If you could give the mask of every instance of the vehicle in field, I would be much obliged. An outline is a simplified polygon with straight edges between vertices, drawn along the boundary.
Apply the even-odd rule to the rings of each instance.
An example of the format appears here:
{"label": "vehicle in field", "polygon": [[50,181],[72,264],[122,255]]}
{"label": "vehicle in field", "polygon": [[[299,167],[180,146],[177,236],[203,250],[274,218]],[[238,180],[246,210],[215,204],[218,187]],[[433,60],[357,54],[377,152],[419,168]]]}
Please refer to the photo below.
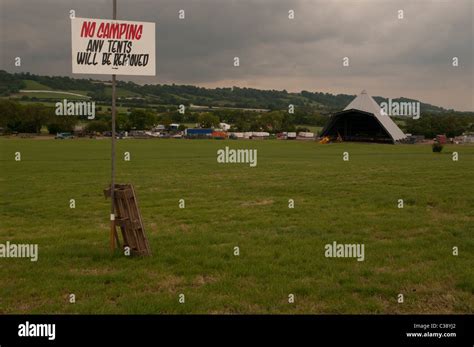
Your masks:
{"label": "vehicle in field", "polygon": [[55,139],[74,139],[74,137],[71,133],[67,132],[62,132],[64,133],[57,133],[55,137]]}
{"label": "vehicle in field", "polygon": [[214,129],[208,128],[189,128],[185,130],[185,134],[186,138],[209,138],[212,136],[213,130]]}

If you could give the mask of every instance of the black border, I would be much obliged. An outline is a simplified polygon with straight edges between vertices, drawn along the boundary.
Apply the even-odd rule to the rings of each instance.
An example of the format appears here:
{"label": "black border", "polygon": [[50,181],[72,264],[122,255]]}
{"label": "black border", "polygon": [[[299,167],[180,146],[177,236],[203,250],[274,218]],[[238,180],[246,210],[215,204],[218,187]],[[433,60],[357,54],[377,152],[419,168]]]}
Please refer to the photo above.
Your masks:
{"label": "black border", "polygon": [[[131,346],[154,345],[174,346],[186,342],[197,346],[214,341],[223,346],[232,344],[253,345],[260,339],[266,343],[315,346],[357,345],[402,346],[410,345],[473,346],[474,340],[474,322],[473,315],[1,315],[0,320],[0,347],[31,345],[38,346],[88,346],[126,344]],[[35,323],[55,323],[56,337],[52,342],[45,337],[18,337],[18,325],[26,322]],[[409,332],[455,332],[457,337],[406,337]],[[414,323],[423,324],[437,324],[438,328],[414,329]],[[455,324],[455,328],[440,328],[439,324]]]}

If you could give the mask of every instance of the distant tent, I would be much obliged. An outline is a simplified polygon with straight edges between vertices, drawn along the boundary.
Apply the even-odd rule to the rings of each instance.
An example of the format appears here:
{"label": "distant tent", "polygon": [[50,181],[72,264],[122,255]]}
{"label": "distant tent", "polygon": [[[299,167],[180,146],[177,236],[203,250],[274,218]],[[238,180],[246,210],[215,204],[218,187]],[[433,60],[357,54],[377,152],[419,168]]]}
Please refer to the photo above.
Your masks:
{"label": "distant tent", "polygon": [[336,138],[340,137],[344,141],[382,142],[395,143],[401,141],[407,137],[387,114],[381,108],[364,89],[343,111],[333,114],[321,134],[321,137],[327,136],[331,138]]}

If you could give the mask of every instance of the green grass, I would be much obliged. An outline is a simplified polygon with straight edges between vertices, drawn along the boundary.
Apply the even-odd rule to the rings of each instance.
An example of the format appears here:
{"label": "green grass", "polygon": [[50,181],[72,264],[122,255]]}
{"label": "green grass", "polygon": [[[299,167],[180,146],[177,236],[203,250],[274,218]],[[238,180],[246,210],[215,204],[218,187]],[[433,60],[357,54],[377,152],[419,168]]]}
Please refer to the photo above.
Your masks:
{"label": "green grass", "polygon": [[[49,102],[40,101],[42,102],[31,100],[25,100],[17,99],[19,100],[14,100],[16,101],[22,105],[28,105],[37,104],[39,103],[47,107],[55,107],[57,101],[60,101],[58,100],[53,100]],[[10,99],[10,97],[0,97],[0,100],[6,100]],[[21,95],[21,94],[17,94],[17,98],[22,96]]]}
{"label": "green grass", "polygon": [[44,92],[22,92],[12,95],[16,98],[20,98],[23,96],[27,96],[31,98],[35,97],[39,99],[58,99],[68,98],[73,100],[86,99],[86,91],[68,90],[64,92],[66,92],[84,95],[83,97],[76,95],[72,95],[65,93],[52,93],[53,89],[50,87],[40,83],[34,80],[23,80],[25,84],[24,90],[44,90]]}
{"label": "green grass", "polygon": [[[141,95],[137,93],[130,91],[119,87],[117,88],[116,89],[116,93],[117,97],[141,97]],[[112,88],[110,87],[106,87],[105,89],[105,93],[106,95],[111,97],[112,93]]]}
{"label": "green grass", "polygon": [[22,89],[35,90],[49,90],[53,89],[49,87],[34,80],[23,80],[25,84],[25,87]]}
{"label": "green grass", "polygon": [[17,94],[13,95],[13,97],[20,98],[23,96],[27,96],[31,98],[44,99],[53,99],[56,101],[62,101],[62,99],[75,100],[87,100],[88,98],[83,91],[84,96],[74,95],[69,94],[65,93],[55,93],[49,92],[45,90],[44,92],[21,92]]}
{"label": "green grass", "polygon": [[[0,313],[473,313],[474,185],[474,146],[446,146],[442,154],[432,154],[430,146],[412,145],[339,144],[321,145],[314,142],[282,141],[118,140],[118,183],[134,183],[153,256],[148,258],[127,258],[119,254],[110,255],[108,247],[109,202],[102,195],[110,176],[110,140],[66,140],[0,139],[0,242],[39,243],[39,260],[0,258]],[[217,164],[215,151],[227,145],[233,148],[258,148],[257,168],[242,164]],[[365,243],[365,261],[324,257],[324,244],[333,243]],[[67,302],[68,293],[75,293],[77,302],[72,305]],[[459,162],[453,162],[449,153],[459,151]],[[122,161],[124,150],[131,153],[131,162]],[[186,304],[178,304],[179,293],[186,294]],[[343,151],[350,152],[350,162],[342,161]],[[240,246],[240,257],[233,256],[233,246]],[[398,293],[404,293],[405,303],[397,304]],[[405,201],[405,209],[396,208],[400,197]],[[22,162],[14,161],[14,152],[21,152]],[[459,246],[459,256],[452,256],[452,246]],[[295,294],[296,303],[288,304],[289,293]],[[186,209],[177,208],[181,198],[186,200]],[[76,209],[69,209],[70,198],[76,199]],[[295,199],[295,209],[288,209],[289,198]]]}

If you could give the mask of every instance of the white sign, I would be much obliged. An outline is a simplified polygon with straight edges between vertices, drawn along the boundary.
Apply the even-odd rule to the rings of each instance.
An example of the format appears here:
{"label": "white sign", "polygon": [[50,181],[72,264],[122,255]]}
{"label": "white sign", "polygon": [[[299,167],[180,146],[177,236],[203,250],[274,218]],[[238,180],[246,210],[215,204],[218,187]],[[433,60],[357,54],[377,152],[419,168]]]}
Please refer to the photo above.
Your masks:
{"label": "white sign", "polygon": [[72,18],[71,23],[72,45],[72,72],[78,74],[105,74],[128,75],[155,75],[155,23],[143,22],[79,18]]}

